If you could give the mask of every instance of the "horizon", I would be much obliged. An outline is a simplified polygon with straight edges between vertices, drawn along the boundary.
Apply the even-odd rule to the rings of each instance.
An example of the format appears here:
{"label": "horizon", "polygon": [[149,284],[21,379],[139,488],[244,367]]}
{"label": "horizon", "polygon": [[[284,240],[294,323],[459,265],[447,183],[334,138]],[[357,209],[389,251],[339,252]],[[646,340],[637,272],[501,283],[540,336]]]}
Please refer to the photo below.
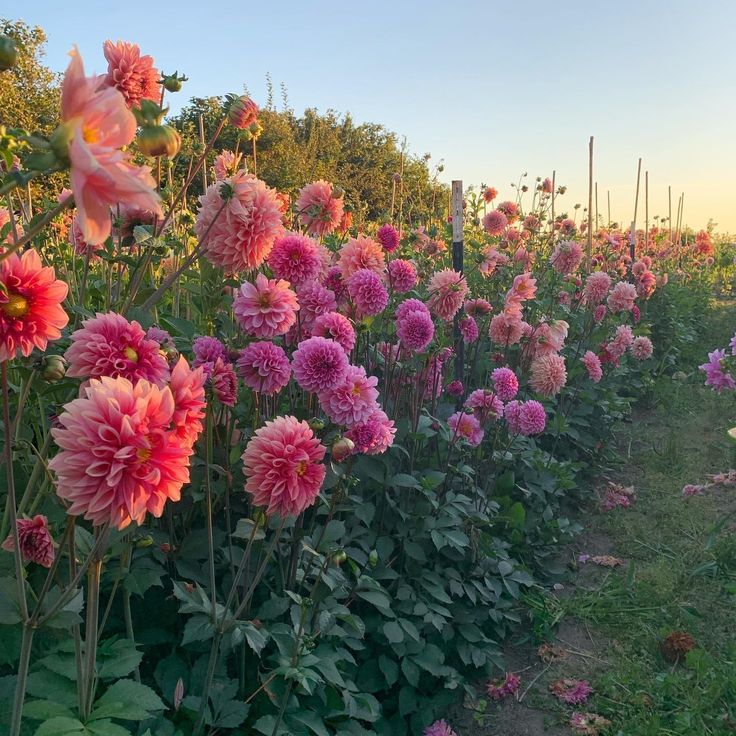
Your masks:
{"label": "horizon", "polygon": [[[56,72],[65,70],[69,48],[78,44],[88,73],[106,70],[101,44],[107,37],[135,42],[167,73],[177,70],[190,78],[180,93],[166,97],[175,113],[193,97],[214,96],[247,89],[260,106],[266,102],[266,74],[272,76],[276,98],[284,84],[292,107],[299,113],[309,107],[351,115],[357,123],[378,122],[406,141],[410,154],[431,153],[430,168],[444,161],[443,183],[461,179],[465,188],[483,183],[498,188],[500,198],[509,198],[524,171],[527,184],[556,173],[556,182],[568,188],[560,205],[572,215],[575,203],[588,206],[588,139],[594,135],[594,181],[598,183],[599,215],[605,216],[610,191],[612,219],[627,227],[633,218],[638,158],[643,158],[637,224],[644,225],[644,173],[649,172],[649,219],[668,216],[667,187],[672,186],[673,221],[681,192],[685,194],[683,225],[699,231],[712,219],[719,233],[736,233],[736,214],[730,206],[730,171],[736,168],[736,151],[717,142],[731,139],[726,127],[736,111],[733,68],[729,55],[735,36],[736,5],[714,0],[701,4],[695,17],[684,0],[590,8],[576,0],[556,9],[535,0],[522,8],[471,1],[448,15],[439,2],[408,2],[395,7],[381,1],[369,9],[334,9],[329,2],[283,3],[278,8],[258,7],[244,17],[232,0],[220,4],[214,29],[210,17],[192,24],[195,3],[161,4],[152,7],[137,0],[99,15],[93,2],[78,2],[58,13],[58,5],[42,0],[17,16],[32,25],[40,25],[48,35],[44,62]],[[620,40],[620,46],[601,46],[598,34],[577,34],[583,10],[595,28],[606,28],[606,37]],[[709,35],[709,56],[682,37],[686,30],[690,39]],[[223,48],[245,50],[242,66],[223,53]],[[278,43],[267,34],[252,33],[278,25]],[[540,59],[552,50],[552,69]],[[499,72],[499,60],[511,63]]]}

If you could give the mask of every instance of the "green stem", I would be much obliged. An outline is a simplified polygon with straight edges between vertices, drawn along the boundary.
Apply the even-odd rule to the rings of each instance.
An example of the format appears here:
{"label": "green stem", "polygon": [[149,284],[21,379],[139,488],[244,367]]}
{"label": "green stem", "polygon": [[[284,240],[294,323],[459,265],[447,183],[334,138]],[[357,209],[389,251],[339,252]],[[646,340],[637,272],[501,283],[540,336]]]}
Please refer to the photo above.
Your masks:
{"label": "green stem", "polygon": [[21,238],[11,246],[8,246],[4,252],[0,253],[0,263],[9,257],[29,242],[49,224],[54,218],[67,209],[71,208],[74,204],[74,196],[69,196],[55,208],[47,213]]}
{"label": "green stem", "polygon": [[210,476],[213,450],[212,443],[213,425],[212,402],[208,402],[205,426],[205,473],[204,480],[206,500],[206,525],[208,545],[208,564],[211,602],[211,614],[213,626],[217,626],[217,596],[214,551],[213,512],[212,493]]}
{"label": "green stem", "polygon": [[9,736],[19,736],[22,723],[22,716],[30,658],[35,629],[30,622],[26,621],[23,628],[20,657],[11,721]]}
{"label": "green stem", "polygon": [[102,562],[97,555],[88,568],[88,582],[85,639],[85,655],[84,680],[82,684],[83,692],[83,705],[82,720],[86,722],[91,712],[96,686],[96,663],[99,605],[100,581]]}

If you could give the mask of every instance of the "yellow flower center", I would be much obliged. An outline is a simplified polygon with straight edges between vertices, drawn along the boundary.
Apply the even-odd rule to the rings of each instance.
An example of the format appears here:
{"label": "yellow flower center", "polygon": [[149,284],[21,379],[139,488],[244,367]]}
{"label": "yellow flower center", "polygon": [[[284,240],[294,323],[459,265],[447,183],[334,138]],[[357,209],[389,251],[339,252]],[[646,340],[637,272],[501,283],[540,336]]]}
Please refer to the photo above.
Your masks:
{"label": "yellow flower center", "polygon": [[150,448],[139,448],[136,452],[137,459],[142,463],[147,462],[150,458],[152,453]]}
{"label": "yellow flower center", "polygon": [[90,144],[93,144],[98,142],[100,138],[100,133],[98,129],[84,126],[83,131],[83,137],[84,141]]}
{"label": "yellow flower center", "polygon": [[271,301],[269,293],[262,293],[259,298],[259,306],[263,307],[267,307],[271,306]]}
{"label": "yellow flower center", "polygon": [[306,473],[307,467],[307,462],[305,461],[300,461],[298,465],[297,466],[296,472],[299,477],[301,477]]}
{"label": "yellow flower center", "polygon": [[358,384],[354,384],[354,385],[351,392],[353,396],[359,396],[361,392],[361,388]]}
{"label": "yellow flower center", "polygon": [[15,318],[22,318],[30,311],[30,305],[28,299],[20,294],[15,294],[11,293],[7,302],[0,304],[0,308],[8,317]]}
{"label": "yellow flower center", "polygon": [[137,362],[138,358],[138,354],[132,347],[128,346],[128,347],[124,348],[123,353],[128,360],[135,362]]}

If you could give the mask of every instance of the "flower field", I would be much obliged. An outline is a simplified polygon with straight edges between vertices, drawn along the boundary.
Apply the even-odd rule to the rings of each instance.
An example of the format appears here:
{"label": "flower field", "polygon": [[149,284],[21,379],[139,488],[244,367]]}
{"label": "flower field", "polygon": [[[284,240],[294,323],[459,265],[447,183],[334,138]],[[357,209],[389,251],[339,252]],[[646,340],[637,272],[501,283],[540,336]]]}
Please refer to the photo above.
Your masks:
{"label": "flower field", "polygon": [[[580,509],[595,500],[595,479],[618,455],[611,438],[634,404],[651,401],[656,380],[677,372],[681,353],[694,341],[714,283],[723,291],[733,282],[733,262],[708,230],[693,232],[666,218],[629,229],[567,203],[565,186],[543,176],[503,192],[486,185],[466,187],[459,199],[435,179],[411,191],[398,171],[389,178],[378,214],[336,181],[313,177],[279,189],[258,149],[269,134],[268,115],[247,95],[229,95],[206,136],[165,118],[167,101],[187,79],[163,74],[134,43],[105,43],[106,75],[88,76],[80,53],[73,49],[59,92],[57,116],[46,135],[8,125],[0,129],[3,204],[0,214],[0,355],[2,406],[0,602],[0,724],[9,735],[187,736],[203,734],[452,736],[451,712],[466,696],[502,700],[519,690],[519,676],[505,667],[503,643],[529,621],[530,600],[558,579],[558,551],[581,533]],[[608,719],[583,711],[591,685],[569,677],[556,680],[549,696],[569,707],[568,722],[579,733],[603,733]],[[703,367],[713,388],[734,390],[732,344]],[[1,74],[11,74],[18,51],[9,35],[0,37]],[[602,504],[627,507],[630,497],[619,487]]]}

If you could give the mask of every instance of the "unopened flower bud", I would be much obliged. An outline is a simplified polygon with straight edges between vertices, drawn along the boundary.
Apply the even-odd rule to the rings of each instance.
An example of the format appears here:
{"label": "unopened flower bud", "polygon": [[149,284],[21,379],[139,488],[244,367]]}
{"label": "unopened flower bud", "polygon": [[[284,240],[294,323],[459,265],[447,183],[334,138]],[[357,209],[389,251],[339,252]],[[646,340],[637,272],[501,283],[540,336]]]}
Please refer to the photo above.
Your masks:
{"label": "unopened flower bud", "polygon": [[332,445],[331,454],[333,460],[338,463],[342,462],[352,455],[355,446],[353,441],[346,437],[341,437]]}
{"label": "unopened flower bud", "polygon": [[177,72],[172,73],[174,74],[168,75],[162,73],[162,78],[161,83],[166,91],[173,93],[180,91],[182,87],[182,82],[188,81],[187,77],[183,75],[179,76]]}
{"label": "unopened flower bud", "polygon": [[142,153],[148,156],[155,157],[166,156],[171,158],[177,154],[181,145],[181,139],[179,133],[172,126],[165,124],[161,124],[142,128],[137,138],[138,146]]}
{"label": "unopened flower bud", "polygon": [[332,557],[332,561],[335,565],[339,566],[343,564],[347,558],[347,553],[343,550],[336,552]]}
{"label": "unopened flower bud", "polygon": [[152,546],[154,541],[152,535],[146,535],[136,540],[135,545],[136,548],[144,548]]}
{"label": "unopened flower bud", "polygon": [[42,364],[42,376],[45,381],[52,383],[60,380],[65,377],[67,362],[61,355],[49,355],[43,357]]}
{"label": "unopened flower bud", "polygon": [[230,103],[228,109],[228,117],[229,121],[233,127],[243,130],[247,128],[256,121],[258,113],[258,106],[253,100],[246,96],[237,96],[230,95],[228,98]]}
{"label": "unopened flower bud", "polygon": [[325,425],[325,421],[318,418],[314,418],[309,421],[309,427],[314,431],[320,431],[324,429]]}
{"label": "unopened flower bud", "polygon": [[379,559],[377,550],[373,549],[370,553],[368,558],[369,564],[372,569],[376,567]]}

